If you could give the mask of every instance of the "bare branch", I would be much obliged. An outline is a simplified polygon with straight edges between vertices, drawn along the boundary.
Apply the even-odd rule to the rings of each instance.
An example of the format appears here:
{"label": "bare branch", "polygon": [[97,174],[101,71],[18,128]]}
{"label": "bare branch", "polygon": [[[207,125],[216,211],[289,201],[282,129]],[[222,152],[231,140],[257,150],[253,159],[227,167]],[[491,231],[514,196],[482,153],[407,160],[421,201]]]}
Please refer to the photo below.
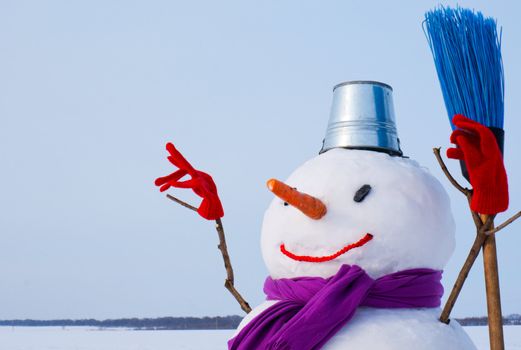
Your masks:
{"label": "bare branch", "polygon": [[485,223],[484,221],[478,231],[479,234],[486,234],[484,233],[492,228],[493,228],[495,216],[497,216],[495,214],[491,214],[491,215],[486,214],[481,217],[485,218]]}
{"label": "bare branch", "polygon": [[218,247],[222,254],[225,267],[227,275],[225,282],[225,286],[230,292],[234,297],[240,305],[243,311],[247,313],[251,312],[251,307],[245,300],[239,292],[235,289],[234,284],[234,275],[231,262],[227,248],[225,237],[224,229],[220,218],[215,220],[216,224],[216,228],[218,235],[219,239],[219,243]]}
{"label": "bare branch", "polygon": [[485,231],[485,234],[490,235],[495,233],[501,230],[516,220],[520,217],[521,217],[521,211],[520,211],[514,215],[510,218],[495,228],[491,230]]}
{"label": "bare branch", "polygon": [[[493,225],[494,215],[488,216],[484,224],[483,224],[478,215],[479,224],[478,224],[476,237],[472,246],[455,282],[450,294],[447,300],[440,316],[440,321],[449,324],[449,317],[452,310],[470,271],[487,237],[488,236],[484,233]],[[477,215],[474,211],[472,213]]]}
{"label": "bare branch", "polygon": [[470,197],[469,200],[469,209],[471,213],[471,215],[477,230],[480,230],[483,226],[483,224],[480,218],[478,213],[474,211],[470,208]]}
{"label": "bare branch", "polygon": [[484,223],[478,213],[473,211],[470,207],[473,193],[471,189],[465,188],[458,183],[450,173],[443,160],[440,153],[440,148],[434,148],[433,151],[436,158],[442,170],[449,181],[457,190],[466,196],[469,205],[469,209],[476,228],[476,238],[460,271],[449,296],[440,316],[440,322],[449,323],[449,317],[463,286],[474,263],[481,249],[487,238],[486,231],[493,227],[494,216],[492,215],[487,217]]}
{"label": "bare branch", "polygon": [[196,207],[189,204],[169,194],[165,195],[171,200],[185,207],[194,211],[197,211],[198,209]]}
{"label": "bare branch", "polygon": [[449,296],[447,300],[440,316],[440,321],[447,324],[449,323],[449,317],[458,297],[463,286],[474,263],[476,259],[480,252],[482,246],[487,236],[483,234],[477,234],[473,244],[464,263],[464,264],[460,271]]}
{"label": "bare branch", "polygon": [[[226,242],[224,229],[220,218],[215,220],[217,234],[218,232],[219,242],[218,249],[220,250],[222,255],[227,276],[225,282],[225,287],[233,296],[240,305],[242,310],[248,313],[252,310],[250,306],[242,296],[236,289],[234,285],[234,275],[230,257],[228,251]],[[194,211],[199,210],[195,207],[167,193],[167,198],[185,207]]]}
{"label": "bare branch", "polygon": [[[460,271],[447,301],[440,316],[440,322],[449,323],[449,317],[461,290],[470,271],[482,247],[483,247],[483,256],[487,298],[487,304],[491,344],[494,349],[503,349],[502,342],[503,344],[502,322],[499,283],[497,264],[497,256],[494,233],[500,230],[521,216],[521,212],[515,215],[504,223],[496,228],[494,228],[494,219],[495,215],[480,215],[472,210],[471,204],[473,191],[462,187],[451,175],[443,161],[440,154],[440,148],[434,148],[433,151],[442,170],[452,185],[467,197],[470,211],[477,230],[475,240],[471,248],[464,264]],[[493,338],[497,341],[492,342]]]}
{"label": "bare branch", "polygon": [[468,202],[469,208],[470,213],[476,228],[476,230],[480,230],[483,226],[483,222],[482,222],[480,217],[479,214],[471,209],[471,203],[473,192],[473,190],[469,189],[466,190],[468,191],[466,194]]}
{"label": "bare branch", "polygon": [[442,170],[450,182],[455,188],[466,196],[468,197],[469,195],[470,190],[460,185],[454,178],[449,171],[442,158],[440,152],[440,147],[436,148],[433,148],[433,151],[436,158]]}
{"label": "bare branch", "polygon": [[225,288],[229,290],[229,291],[239,303],[241,307],[242,310],[246,313],[250,313],[252,310],[250,306],[244,299],[234,286],[229,280],[225,280]]}

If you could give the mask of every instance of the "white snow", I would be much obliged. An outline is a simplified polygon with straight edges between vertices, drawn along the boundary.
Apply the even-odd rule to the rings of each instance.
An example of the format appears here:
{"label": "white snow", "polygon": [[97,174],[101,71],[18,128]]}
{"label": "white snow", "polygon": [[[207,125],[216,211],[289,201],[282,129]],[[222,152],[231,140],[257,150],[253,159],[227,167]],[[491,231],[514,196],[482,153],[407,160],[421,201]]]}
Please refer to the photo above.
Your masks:
{"label": "white snow", "polygon": [[[371,151],[333,149],[310,160],[296,170],[285,183],[321,200],[327,206],[327,214],[319,220],[311,219],[292,206],[285,206],[282,200],[275,197],[265,213],[262,231],[261,246],[265,262],[272,277],[277,278],[289,278],[303,276],[316,276],[327,277],[336,273],[341,264],[360,265],[374,278],[408,268],[423,268],[443,269],[454,249],[454,236],[455,228],[448,196],[439,182],[425,169],[412,160]],[[279,245],[284,244],[287,249],[298,255],[324,256],[332,254],[349,244],[359,240],[367,233],[373,234],[374,238],[363,246],[352,250],[331,261],[319,263],[295,261],[281,253]],[[366,183],[373,189],[362,202],[358,203],[353,200],[356,191]]]}
{"label": "white snow", "polygon": [[0,349],[5,350],[174,350],[221,350],[226,349],[227,340],[233,331],[212,330],[196,331],[137,331],[122,329],[100,329],[88,327],[72,327],[68,328],[54,327],[0,327]]}
{"label": "white snow", "polygon": [[346,344],[355,349],[369,348],[374,349],[397,350],[405,349],[432,350],[437,349],[452,350],[475,349],[474,344],[459,324],[455,320],[448,325],[438,321],[440,309],[424,309],[420,310],[408,309],[400,309],[396,310],[388,309],[360,308],[353,319],[326,344],[323,350],[346,350]]}
{"label": "white snow", "polygon": [[[455,243],[455,226],[451,211],[449,198],[441,184],[425,169],[412,160],[372,151],[333,149],[308,161],[296,170],[284,183],[319,199],[326,205],[327,214],[318,220],[310,219],[297,209],[275,197],[264,215],[261,239],[262,254],[272,278],[291,278],[305,276],[328,277],[334,275],[342,264],[358,265],[374,278],[402,270],[414,268],[427,268],[442,270],[453,252]],[[456,321],[447,326],[438,321],[439,309],[384,309],[360,308],[351,321],[324,346],[324,350],[342,350],[348,348],[369,348],[394,350],[410,348],[429,350],[472,350],[476,347]],[[301,261],[281,251],[281,246],[295,255],[316,257],[329,256],[360,240],[368,233],[374,236],[371,240],[331,260],[323,262],[309,262]],[[355,193],[364,185],[369,185],[372,189],[361,203],[354,200]],[[254,309],[253,315],[265,308],[265,304]],[[241,323],[241,328],[247,323],[247,319]]]}
{"label": "white snow", "polygon": [[[437,308],[423,309],[383,309],[360,307],[351,321],[343,328],[324,346],[322,350],[343,350],[347,348],[362,349],[366,348],[391,350],[412,349],[432,350],[436,349],[453,350],[476,349],[471,340],[460,325],[454,319],[448,326],[438,320],[441,310]],[[276,301],[266,301],[257,307],[245,317],[238,328],[238,332],[252,319],[268,307],[276,303]]]}
{"label": "white snow", "polygon": [[[120,330],[98,330],[94,328],[73,327],[63,329],[59,327],[0,327],[0,349],[5,350],[148,350],[221,350],[226,349],[226,340],[232,335],[233,331],[226,330],[182,331],[142,331]],[[477,327],[465,327],[465,331],[469,334],[479,350],[488,350],[488,329],[484,326]],[[521,350],[521,326],[504,326],[506,349],[511,350]]]}
{"label": "white snow", "polygon": [[[465,330],[471,338],[476,346],[478,350],[490,350],[488,328],[487,326],[475,326],[473,327],[465,327]],[[504,331],[505,349],[510,350],[521,350],[521,326],[504,326]]]}

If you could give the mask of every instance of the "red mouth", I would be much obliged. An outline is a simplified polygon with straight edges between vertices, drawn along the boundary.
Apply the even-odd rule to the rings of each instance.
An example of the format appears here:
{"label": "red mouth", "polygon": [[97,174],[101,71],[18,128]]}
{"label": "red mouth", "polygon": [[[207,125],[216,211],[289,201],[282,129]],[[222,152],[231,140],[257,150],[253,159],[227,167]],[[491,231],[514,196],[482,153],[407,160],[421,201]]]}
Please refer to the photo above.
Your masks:
{"label": "red mouth", "polygon": [[372,234],[367,233],[363,238],[354,243],[346,245],[346,246],[335,253],[327,256],[321,256],[317,257],[313,256],[297,255],[291,252],[286,249],[284,244],[280,244],[280,249],[283,254],[296,261],[313,262],[317,263],[322,262],[330,261],[346,253],[352,249],[360,247],[364,245],[368,242],[373,238]]}

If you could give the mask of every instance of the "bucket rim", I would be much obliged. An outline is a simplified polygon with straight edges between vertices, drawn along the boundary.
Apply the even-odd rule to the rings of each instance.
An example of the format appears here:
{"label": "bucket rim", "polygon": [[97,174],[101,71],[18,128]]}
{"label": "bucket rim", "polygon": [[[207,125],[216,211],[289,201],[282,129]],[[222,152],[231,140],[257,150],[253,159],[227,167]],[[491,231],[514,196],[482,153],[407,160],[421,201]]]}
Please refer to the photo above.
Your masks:
{"label": "bucket rim", "polygon": [[377,81],[371,80],[354,80],[352,81],[345,81],[337,84],[333,87],[333,91],[341,86],[362,84],[373,85],[377,85],[388,89],[393,92],[393,88],[389,85],[385,83]]}

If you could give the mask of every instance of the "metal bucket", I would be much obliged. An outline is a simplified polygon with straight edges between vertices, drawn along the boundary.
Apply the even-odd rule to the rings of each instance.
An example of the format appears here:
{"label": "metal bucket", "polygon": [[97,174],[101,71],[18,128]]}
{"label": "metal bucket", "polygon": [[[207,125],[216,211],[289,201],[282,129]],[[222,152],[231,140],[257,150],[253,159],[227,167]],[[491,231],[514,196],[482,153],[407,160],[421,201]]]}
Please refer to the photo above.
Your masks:
{"label": "metal bucket", "polygon": [[398,156],[402,155],[396,128],[392,95],[392,87],[384,83],[373,81],[351,81],[336,85],[333,89],[333,99],[331,111],[325,138],[320,153],[336,148],[361,149],[379,151]]}

